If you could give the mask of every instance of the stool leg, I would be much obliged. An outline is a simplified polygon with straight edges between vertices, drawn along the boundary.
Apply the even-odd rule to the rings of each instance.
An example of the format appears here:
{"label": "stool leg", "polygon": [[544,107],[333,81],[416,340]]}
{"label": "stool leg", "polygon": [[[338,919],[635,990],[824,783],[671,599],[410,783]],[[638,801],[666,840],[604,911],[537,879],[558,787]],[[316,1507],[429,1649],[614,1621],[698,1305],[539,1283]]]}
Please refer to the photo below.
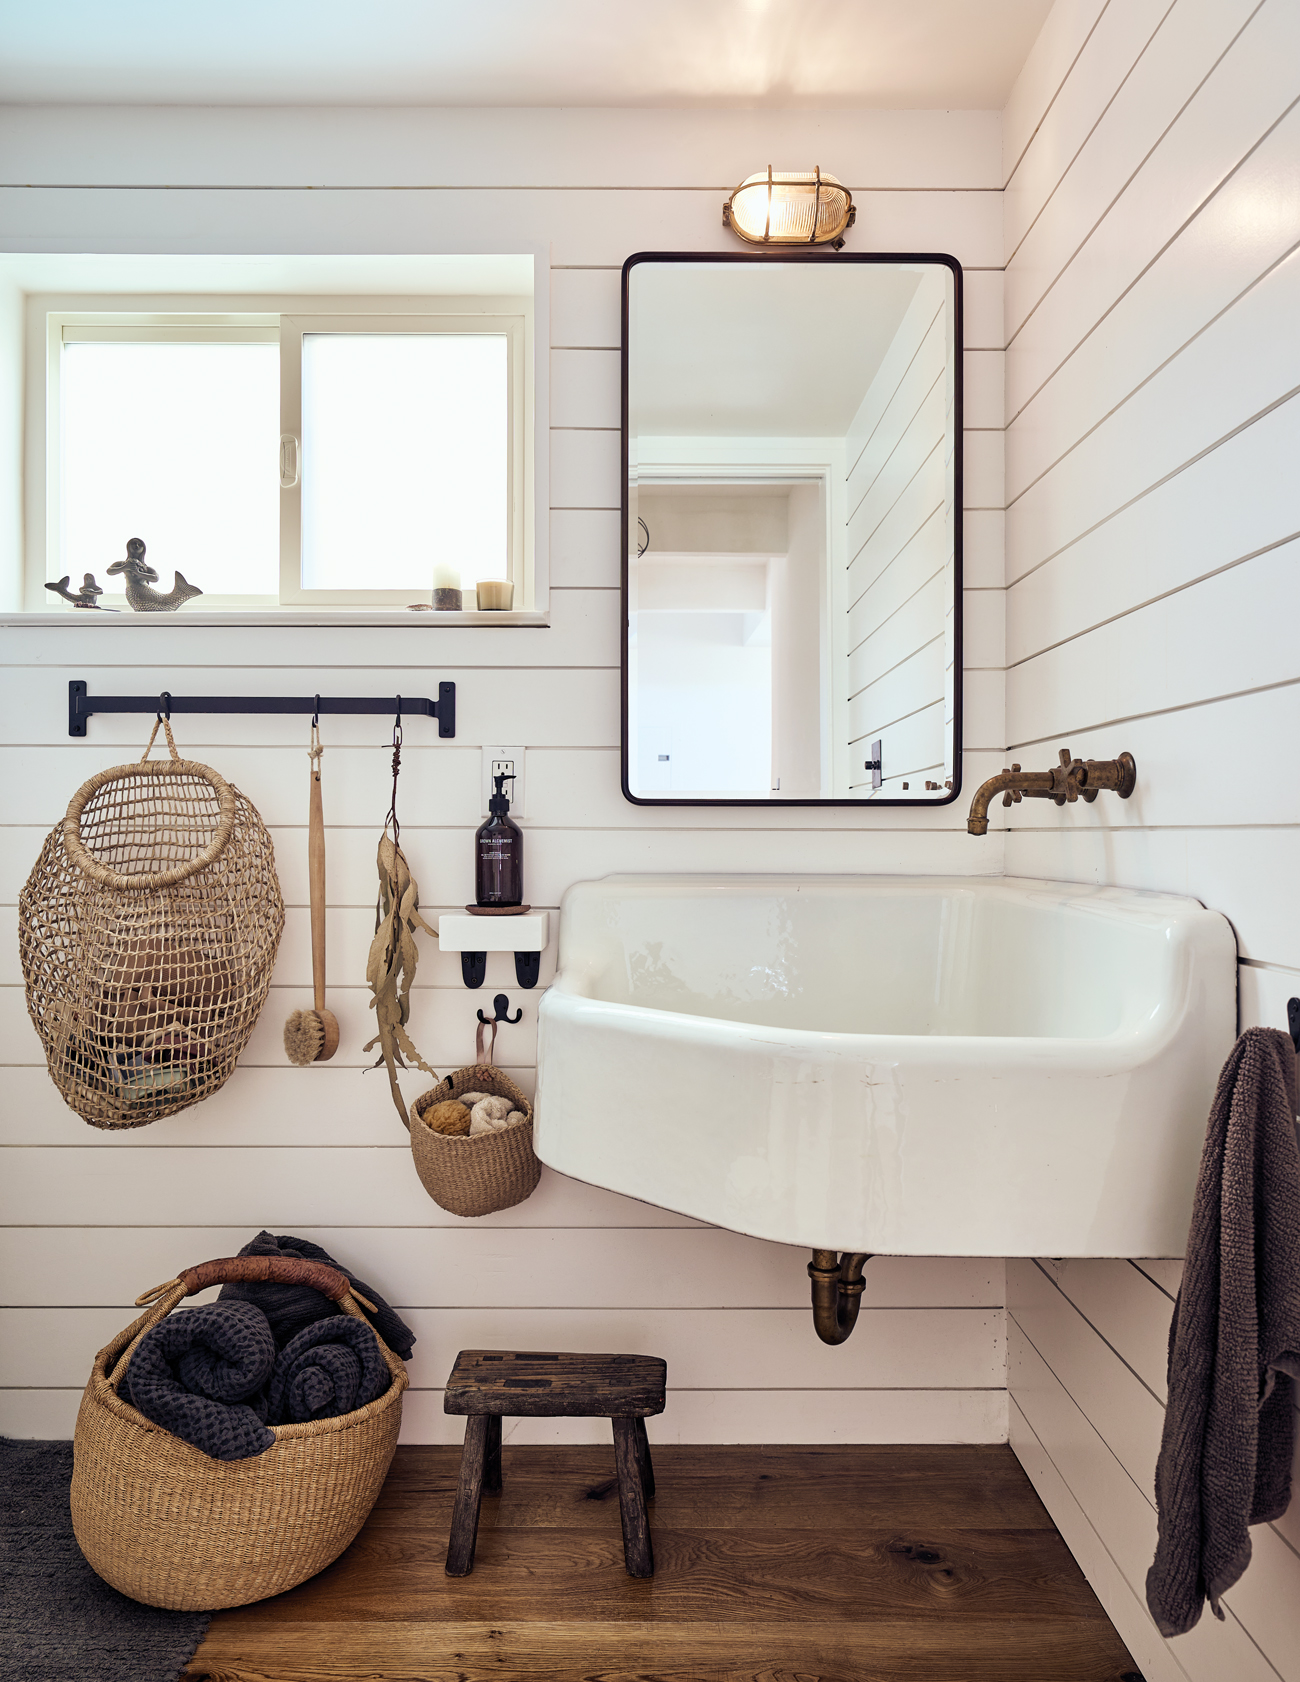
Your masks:
{"label": "stool leg", "polygon": [[498,1415],[489,1415],[487,1437],[485,1448],[485,1461],[483,1487],[485,1493],[494,1494],[500,1493],[502,1489],[501,1449],[502,1439],[502,1417]]}
{"label": "stool leg", "polygon": [[649,1577],[655,1572],[644,1489],[640,1470],[635,1420],[615,1417],[612,1422],[626,1569],[632,1577]]}
{"label": "stool leg", "polygon": [[461,1576],[469,1574],[473,1568],[489,1431],[489,1415],[471,1415],[467,1420],[458,1485],[453,1514],[445,1570],[448,1575]]}
{"label": "stool leg", "polygon": [[647,1500],[654,1498],[655,1492],[655,1481],[646,1428],[644,1419],[638,1417],[634,1420],[638,1463],[644,1494]]}

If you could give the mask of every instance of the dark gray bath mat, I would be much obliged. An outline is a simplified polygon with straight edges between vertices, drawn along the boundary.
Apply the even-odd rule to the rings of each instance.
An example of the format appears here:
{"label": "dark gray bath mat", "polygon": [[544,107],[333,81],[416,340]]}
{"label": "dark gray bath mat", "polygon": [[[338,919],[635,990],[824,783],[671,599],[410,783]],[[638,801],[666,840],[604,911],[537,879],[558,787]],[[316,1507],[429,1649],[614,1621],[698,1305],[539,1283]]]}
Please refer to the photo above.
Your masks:
{"label": "dark gray bath mat", "polygon": [[117,1592],[95,1574],[82,1555],[73,1536],[69,1504],[73,1446],[68,1441],[19,1441],[0,1437],[0,1678],[13,1682],[175,1682],[206,1632],[210,1614],[167,1611],[142,1605]]}

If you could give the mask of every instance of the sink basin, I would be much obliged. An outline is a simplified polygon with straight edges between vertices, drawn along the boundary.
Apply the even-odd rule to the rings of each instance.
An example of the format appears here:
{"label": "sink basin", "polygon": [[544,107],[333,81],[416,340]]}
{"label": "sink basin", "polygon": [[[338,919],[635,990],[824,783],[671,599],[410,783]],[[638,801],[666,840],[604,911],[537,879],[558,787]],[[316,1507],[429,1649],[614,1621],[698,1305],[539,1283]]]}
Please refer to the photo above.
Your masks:
{"label": "sink basin", "polygon": [[536,1151],[559,1172],[742,1233],[813,1248],[923,1255],[1179,1256],[1183,1251],[1209,1103],[1236,1028],[1236,942],[1227,921],[1189,898],[1015,878],[619,876],[572,886],[561,905],[558,975],[540,1004]]}

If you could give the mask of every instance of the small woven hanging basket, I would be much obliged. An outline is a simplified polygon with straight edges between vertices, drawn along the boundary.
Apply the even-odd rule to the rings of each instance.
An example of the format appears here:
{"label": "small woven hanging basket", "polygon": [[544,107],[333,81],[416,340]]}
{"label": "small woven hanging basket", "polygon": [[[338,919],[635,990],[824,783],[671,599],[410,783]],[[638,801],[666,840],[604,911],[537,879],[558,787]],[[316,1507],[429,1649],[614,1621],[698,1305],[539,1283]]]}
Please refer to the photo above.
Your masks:
{"label": "small woven hanging basket", "polygon": [[[541,1165],[533,1149],[533,1114],[530,1102],[511,1079],[490,1063],[460,1069],[417,1099],[411,1110],[410,1136],[413,1159],[419,1178],[433,1200],[450,1213],[467,1217],[483,1216],[523,1202],[539,1184]],[[431,1106],[474,1090],[506,1097],[527,1119],[499,1131],[475,1136],[441,1134],[428,1126],[423,1115]]]}
{"label": "small woven hanging basket", "polygon": [[50,1075],[68,1105],[88,1122],[102,1128],[133,1128],[180,1111],[217,1092],[232,1072],[265,1002],[285,917],[271,839],[252,803],[210,767],[179,758],[168,724],[168,760],[143,760],[100,772],[77,790],[62,824],[51,831],[19,899],[19,940],[29,1013],[43,1044]]}
{"label": "small woven hanging basket", "polygon": [[139,1602],[179,1610],[211,1610],[242,1605],[285,1592],[331,1564],[355,1538],[378,1496],[397,1443],[407,1376],[403,1361],[378,1340],[392,1377],[385,1395],[341,1417],[271,1427],[275,1442],[260,1455],[233,1461],[216,1460],[152,1422],[119,1397],[118,1390],[139,1340],[189,1295],[227,1279],[266,1279],[310,1285],[337,1301],[344,1312],[362,1318],[344,1275],[322,1263],[276,1257],[234,1257],[202,1264],[138,1300],[160,1299],[97,1354],[75,1427],[71,1509],[74,1534],[89,1564],[106,1582]]}

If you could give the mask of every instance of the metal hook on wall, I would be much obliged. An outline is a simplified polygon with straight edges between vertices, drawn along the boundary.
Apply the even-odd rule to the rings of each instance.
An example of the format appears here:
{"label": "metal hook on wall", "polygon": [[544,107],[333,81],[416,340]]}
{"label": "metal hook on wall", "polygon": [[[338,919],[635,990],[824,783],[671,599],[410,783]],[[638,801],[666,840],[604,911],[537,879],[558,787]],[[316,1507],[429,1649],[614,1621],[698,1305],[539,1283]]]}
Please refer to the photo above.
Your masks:
{"label": "metal hook on wall", "polygon": [[160,693],[158,717],[160,721],[164,719],[170,723],[171,693],[165,690]]}
{"label": "metal hook on wall", "polygon": [[486,1024],[495,1022],[513,1025],[522,1020],[523,1013],[520,1007],[512,1018],[509,1014],[509,1000],[506,994],[498,994],[493,998],[494,1016],[486,1017],[480,1008],[477,1013],[478,1021]]}

